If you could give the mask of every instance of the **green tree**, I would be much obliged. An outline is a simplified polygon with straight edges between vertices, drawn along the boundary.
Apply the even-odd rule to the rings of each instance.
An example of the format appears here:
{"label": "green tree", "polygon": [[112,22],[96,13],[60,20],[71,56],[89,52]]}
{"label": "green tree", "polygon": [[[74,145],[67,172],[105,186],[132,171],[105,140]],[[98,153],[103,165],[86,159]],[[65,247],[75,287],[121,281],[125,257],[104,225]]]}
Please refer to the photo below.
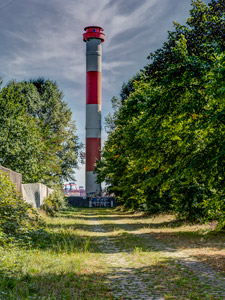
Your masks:
{"label": "green tree", "polygon": [[224,192],[223,188],[224,176],[224,139],[225,135],[224,126],[224,112],[225,108],[224,97],[224,59],[225,39],[221,39],[221,34],[224,35],[224,17],[225,7],[223,1],[211,1],[208,6],[200,1],[193,1],[190,16],[185,27],[175,23],[175,32],[169,32],[168,40],[161,49],[150,55],[152,62],[141,71],[138,80],[129,81],[127,89],[123,86],[122,91],[129,91],[121,100],[121,107],[114,117],[113,122],[114,126],[105,145],[102,157],[102,161],[98,163],[96,171],[99,175],[99,180],[106,180],[109,186],[109,190],[114,193],[121,203],[134,208],[144,206],[152,212],[173,209],[182,218],[192,220],[210,218],[218,219],[222,225],[224,218]]}
{"label": "green tree", "polygon": [[[4,166],[13,168],[15,170],[22,173],[25,182],[30,182],[39,181],[49,185],[53,185],[65,180],[74,179],[75,169],[77,166],[79,147],[77,135],[75,135],[76,129],[75,123],[71,119],[73,114],[63,99],[63,93],[59,89],[56,83],[51,81],[41,78],[36,80],[17,82],[13,81],[9,83],[1,90],[1,121],[4,125],[5,131],[1,131],[1,146],[0,151]],[[20,130],[20,135],[12,131],[7,122],[13,124],[15,119],[19,122],[17,110],[20,114],[20,122],[27,124],[27,130],[20,124],[15,124],[16,131]],[[23,143],[24,156],[21,155],[21,145],[19,144],[15,147],[16,143]],[[35,169],[35,172],[29,174],[25,165],[28,165],[30,169]],[[29,151],[30,148],[35,158],[35,160]],[[33,140],[37,141],[37,145],[32,143]],[[9,114],[6,115],[7,109]],[[26,132],[31,130],[29,134]],[[7,144],[5,140],[7,136]]]}
{"label": "green tree", "polygon": [[78,160],[78,154],[80,147],[78,143],[78,138],[75,134],[76,130],[75,122],[72,119],[72,113],[63,99],[64,95],[59,89],[56,83],[42,78],[30,81],[36,88],[40,96],[41,104],[40,108],[36,112],[38,117],[43,123],[43,130],[45,132],[45,137],[48,145],[47,148],[50,152],[49,155],[56,160],[56,167],[54,171],[51,169],[49,173],[49,180],[55,177],[55,181],[71,180],[75,180],[74,176],[75,174],[75,168],[77,168]]}
{"label": "green tree", "polygon": [[34,182],[40,180],[39,174],[43,172],[42,167],[39,163],[42,157],[44,149],[45,148],[39,128],[37,120],[27,113],[27,108],[20,95],[12,89],[12,87],[2,88],[0,95],[0,150],[1,164],[18,172],[22,172],[24,181],[27,182]]}

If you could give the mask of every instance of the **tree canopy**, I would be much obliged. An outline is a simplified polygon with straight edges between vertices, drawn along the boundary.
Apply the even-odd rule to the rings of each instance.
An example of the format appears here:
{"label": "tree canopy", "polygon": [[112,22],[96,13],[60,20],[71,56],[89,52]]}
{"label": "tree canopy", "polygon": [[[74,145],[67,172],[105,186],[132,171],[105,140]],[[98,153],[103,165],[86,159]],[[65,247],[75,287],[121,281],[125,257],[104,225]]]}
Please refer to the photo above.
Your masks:
{"label": "tree canopy", "polygon": [[121,95],[121,103],[113,116],[107,120],[111,127],[108,137],[103,150],[102,161],[98,162],[96,170],[99,182],[105,180],[108,185],[108,191],[115,194],[118,202],[132,208],[143,207],[151,212],[170,210],[176,211],[179,217],[191,220],[211,218],[218,219],[221,227],[225,225],[224,183],[225,165],[225,91],[224,87],[225,69],[225,21],[224,17],[225,9],[225,3],[221,0],[214,0],[206,6],[202,1],[192,1],[192,8],[186,25],[174,24],[174,31],[168,33],[168,39],[161,48],[148,56],[151,62],[125,85],[123,85]]}
{"label": "tree canopy", "polygon": [[76,129],[75,123],[71,119],[72,113],[63,99],[63,93],[59,89],[56,83],[42,78],[35,80],[17,82],[13,81],[8,83],[0,92],[0,155],[3,165],[23,174],[23,178],[24,182],[42,182],[49,185],[61,182],[64,180],[74,180],[74,168],[77,168],[79,147],[77,135],[75,135]]}

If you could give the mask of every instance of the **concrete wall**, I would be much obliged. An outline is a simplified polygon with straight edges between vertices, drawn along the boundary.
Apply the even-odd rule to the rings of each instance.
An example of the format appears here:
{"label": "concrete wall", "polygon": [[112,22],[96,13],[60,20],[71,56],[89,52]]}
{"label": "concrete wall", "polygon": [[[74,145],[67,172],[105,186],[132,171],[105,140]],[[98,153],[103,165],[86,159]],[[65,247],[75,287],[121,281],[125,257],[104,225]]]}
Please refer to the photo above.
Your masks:
{"label": "concrete wall", "polygon": [[9,177],[12,182],[16,185],[18,190],[19,190],[20,193],[22,193],[22,174],[15,172],[11,170],[0,165],[0,170],[8,174]]}
{"label": "concrete wall", "polygon": [[43,184],[39,183],[32,183],[30,184],[22,184],[22,191],[24,200],[31,204],[36,208],[38,208],[43,204],[44,198],[48,197],[53,191],[54,190],[49,188]]}
{"label": "concrete wall", "polygon": [[44,198],[48,197],[53,191],[54,190],[49,188],[43,184],[39,183],[26,184],[22,184],[22,174],[13,171],[0,165],[0,171],[7,173],[10,179],[16,186],[19,191],[22,195],[24,200],[31,204],[36,208],[39,208],[43,203]]}

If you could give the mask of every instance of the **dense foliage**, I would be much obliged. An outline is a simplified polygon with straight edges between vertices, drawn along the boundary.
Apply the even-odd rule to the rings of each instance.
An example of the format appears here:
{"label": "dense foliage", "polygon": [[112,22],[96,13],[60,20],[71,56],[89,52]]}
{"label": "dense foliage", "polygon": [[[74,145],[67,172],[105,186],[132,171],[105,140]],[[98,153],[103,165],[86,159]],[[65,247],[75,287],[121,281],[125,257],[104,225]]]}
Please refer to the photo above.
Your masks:
{"label": "dense foliage", "polygon": [[40,182],[51,185],[67,180],[73,180],[74,170],[77,166],[78,151],[79,147],[77,137],[75,134],[76,128],[74,123],[71,119],[72,114],[65,101],[63,101],[63,94],[59,89],[56,83],[49,80],[38,79],[36,80],[18,82],[11,82],[0,91],[0,156],[2,165],[22,174],[25,183],[34,182]]}
{"label": "dense foliage", "polygon": [[164,43],[163,47],[148,57],[153,60],[131,80],[123,88],[121,94],[121,102],[114,115],[108,117],[107,122],[110,129],[108,139],[105,144],[101,162],[98,162],[96,170],[99,182],[105,180],[108,185],[108,191],[114,193],[120,203],[133,208],[144,207],[151,212],[158,212],[168,210],[174,210],[180,218],[192,220],[207,219],[217,219],[222,228],[225,224],[225,195],[224,190],[225,158],[225,65],[225,4],[223,0],[213,0],[208,6],[198,0],[192,2],[192,9],[186,25],[175,24],[175,31],[169,32],[168,41]]}
{"label": "dense foliage", "polygon": [[47,215],[54,216],[56,212],[60,210],[60,209],[64,209],[66,208],[68,203],[67,202],[66,198],[63,193],[61,188],[59,186],[59,188],[54,190],[48,197],[44,199],[44,203],[41,205],[41,209],[46,212]]}
{"label": "dense foliage", "polygon": [[42,223],[37,213],[29,204],[24,201],[14,185],[10,180],[7,175],[0,171],[0,245],[17,240],[22,240],[27,242],[33,233],[41,228]]}

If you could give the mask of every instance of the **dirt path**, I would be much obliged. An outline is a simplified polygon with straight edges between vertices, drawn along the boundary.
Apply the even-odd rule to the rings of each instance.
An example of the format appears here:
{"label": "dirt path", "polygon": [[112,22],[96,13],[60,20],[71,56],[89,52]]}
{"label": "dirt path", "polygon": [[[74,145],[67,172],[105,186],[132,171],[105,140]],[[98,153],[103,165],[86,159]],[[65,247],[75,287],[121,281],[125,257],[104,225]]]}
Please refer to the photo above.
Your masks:
{"label": "dirt path", "polygon": [[151,217],[140,214],[126,214],[110,209],[87,209],[71,208],[61,211],[54,217],[43,216],[47,226],[41,232],[35,233],[29,245],[19,244],[7,246],[7,248],[0,246],[0,300],[133,300],[163,299],[186,300],[225,300],[225,295],[225,246],[225,233],[213,231],[213,224],[201,225],[194,225],[178,223],[172,215],[162,215]]}
{"label": "dirt path", "polygon": [[115,299],[150,299],[225,299],[225,279],[220,273],[206,265],[197,259],[184,252],[171,247],[156,239],[150,233],[142,233],[141,229],[145,228],[146,224],[137,228],[135,220],[124,215],[108,214],[103,210],[95,210],[87,214],[90,230],[95,234],[96,242],[99,248],[101,259],[108,271],[105,279],[114,298]]}
{"label": "dirt path", "polygon": [[[148,300],[153,299],[165,299],[159,296],[155,291],[154,296],[150,296],[150,290],[149,283],[146,282],[146,278],[147,274],[141,274],[137,273],[135,267],[129,267],[130,262],[126,255],[126,249],[121,246],[119,246],[114,243],[114,239],[107,237],[102,237],[99,239],[100,249],[104,254],[102,258],[109,268],[109,271],[107,275],[107,281],[110,288],[115,299],[144,299]],[[104,232],[104,225],[99,225],[99,221],[94,221],[94,231],[99,232]]]}

